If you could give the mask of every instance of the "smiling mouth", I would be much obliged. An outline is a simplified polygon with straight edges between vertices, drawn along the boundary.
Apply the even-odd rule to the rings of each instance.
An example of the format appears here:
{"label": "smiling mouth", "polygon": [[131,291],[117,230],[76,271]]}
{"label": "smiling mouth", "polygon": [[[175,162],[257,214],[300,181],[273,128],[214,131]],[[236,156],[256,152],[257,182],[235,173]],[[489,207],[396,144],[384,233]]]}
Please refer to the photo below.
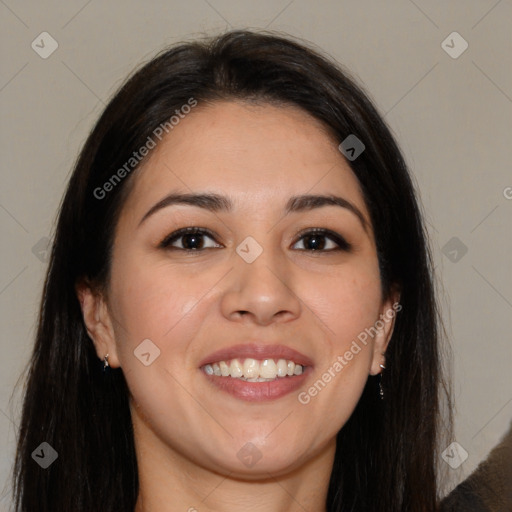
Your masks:
{"label": "smiling mouth", "polygon": [[249,358],[237,358],[230,360],[223,360],[201,366],[201,370],[208,375],[213,376],[237,379],[249,382],[270,382],[279,379],[302,375],[302,374],[307,367],[296,363],[292,360],[267,358],[260,360]]}

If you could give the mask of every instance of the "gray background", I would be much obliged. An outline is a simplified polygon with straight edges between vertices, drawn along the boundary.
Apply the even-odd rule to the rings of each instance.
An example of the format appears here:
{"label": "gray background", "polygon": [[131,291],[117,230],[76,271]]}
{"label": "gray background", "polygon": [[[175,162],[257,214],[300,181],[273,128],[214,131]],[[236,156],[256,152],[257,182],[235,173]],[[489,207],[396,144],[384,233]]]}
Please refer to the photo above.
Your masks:
{"label": "gray background", "polygon": [[[71,167],[80,147],[107,100],[128,73],[167,44],[226,29],[248,27],[280,30],[313,42],[347,66],[368,91],[396,135],[417,182],[423,202],[443,293],[442,304],[454,355],[453,381],[456,404],[455,440],[468,452],[468,459],[455,470],[449,470],[453,485],[469,474],[505,432],[512,417],[511,337],[512,277],[510,258],[512,247],[512,175],[510,165],[512,115],[511,31],[512,3],[506,0],[399,1],[211,0],[128,2],[0,0],[1,53],[0,90],[2,169],[0,197],[0,223],[2,243],[0,278],[0,307],[2,319],[0,397],[0,484],[7,480],[11,469],[21,396],[11,392],[31,353],[37,309],[46,265],[44,250]],[[60,45],[53,54],[44,60],[30,46],[46,30]],[[457,58],[452,58],[441,45],[451,32],[457,31],[470,46]],[[8,510],[8,482],[1,492],[0,508]],[[454,52],[462,48],[460,40],[447,39]]]}

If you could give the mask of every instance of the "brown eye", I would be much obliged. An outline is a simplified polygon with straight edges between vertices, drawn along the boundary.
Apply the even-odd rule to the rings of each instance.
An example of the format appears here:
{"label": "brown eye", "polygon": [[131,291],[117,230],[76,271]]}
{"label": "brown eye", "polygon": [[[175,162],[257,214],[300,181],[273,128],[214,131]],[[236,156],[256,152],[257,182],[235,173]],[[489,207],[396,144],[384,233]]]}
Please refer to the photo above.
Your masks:
{"label": "brown eye", "polygon": [[328,252],[342,250],[349,251],[352,247],[347,243],[343,237],[329,230],[321,229],[317,229],[315,230],[310,230],[304,233],[302,233],[299,241],[302,241],[305,248],[299,250],[304,250],[312,252],[317,251],[324,252]]}
{"label": "brown eye", "polygon": [[[205,246],[205,236],[213,240],[214,240],[212,233],[208,230],[202,228],[190,227],[177,230],[169,235],[161,242],[159,246],[166,249],[190,251],[200,251],[208,248],[221,247],[217,244]],[[174,245],[177,241],[181,246],[181,247]]]}
{"label": "brown eye", "polygon": [[[176,231],[167,236],[159,245],[162,248],[170,250],[180,250],[190,252],[196,252],[206,249],[222,247],[220,244],[215,243],[215,237],[210,231],[203,228],[191,227],[187,227]],[[350,251],[351,247],[341,236],[329,230],[323,229],[317,229],[315,230],[310,230],[301,234],[299,241],[294,244],[303,243],[303,248],[298,250],[312,252],[329,252],[342,250],[346,251]],[[205,241],[207,237],[214,243],[206,246]]]}

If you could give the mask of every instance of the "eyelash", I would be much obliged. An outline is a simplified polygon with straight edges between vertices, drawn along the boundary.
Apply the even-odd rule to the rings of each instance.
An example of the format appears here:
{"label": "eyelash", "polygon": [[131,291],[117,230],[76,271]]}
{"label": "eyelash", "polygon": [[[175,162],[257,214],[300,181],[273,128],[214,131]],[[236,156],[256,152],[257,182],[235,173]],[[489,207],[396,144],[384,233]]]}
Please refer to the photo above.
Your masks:
{"label": "eyelash", "polygon": [[[213,233],[209,230],[197,227],[186,227],[178,230],[168,235],[160,242],[159,247],[163,249],[184,251],[188,253],[199,252],[203,251],[206,249],[213,249],[211,247],[200,249],[188,249],[176,247],[172,247],[171,244],[177,240],[188,234],[202,235],[207,236],[215,240]],[[316,228],[299,233],[299,238],[293,245],[308,235],[320,235],[330,239],[338,245],[338,247],[333,249],[297,249],[306,252],[314,252],[327,253],[341,251],[351,252],[352,247],[344,238],[331,230]]]}

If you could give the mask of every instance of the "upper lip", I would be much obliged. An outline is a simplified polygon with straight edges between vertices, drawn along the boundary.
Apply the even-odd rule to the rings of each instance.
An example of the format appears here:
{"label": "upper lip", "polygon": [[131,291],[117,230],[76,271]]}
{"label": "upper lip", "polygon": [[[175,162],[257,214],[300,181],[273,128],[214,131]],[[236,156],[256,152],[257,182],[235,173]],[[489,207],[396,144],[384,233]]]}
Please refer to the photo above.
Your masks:
{"label": "upper lip", "polygon": [[205,365],[220,361],[225,361],[237,358],[251,358],[259,360],[268,359],[283,359],[290,360],[303,366],[313,366],[313,362],[310,358],[294,349],[281,344],[267,345],[252,343],[235,345],[215,351],[200,361],[199,366],[201,367]]}

